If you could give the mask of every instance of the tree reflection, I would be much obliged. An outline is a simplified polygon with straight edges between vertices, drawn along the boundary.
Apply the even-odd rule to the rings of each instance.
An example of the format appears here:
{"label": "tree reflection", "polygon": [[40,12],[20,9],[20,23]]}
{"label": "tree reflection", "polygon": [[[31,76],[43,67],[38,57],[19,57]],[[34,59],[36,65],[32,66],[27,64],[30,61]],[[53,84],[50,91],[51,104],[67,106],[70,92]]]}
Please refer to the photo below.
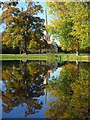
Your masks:
{"label": "tree reflection", "polygon": [[57,120],[70,119],[68,120],[75,119],[75,120],[78,119],[83,120],[90,119],[88,111],[89,109],[88,104],[89,86],[88,82],[90,77],[89,72],[90,74],[90,66],[85,66],[81,64],[77,65],[79,66],[72,64],[67,64],[63,66],[61,71],[60,74],[61,75],[59,79],[55,79],[55,78],[51,81],[47,87],[48,90],[51,91],[50,97],[54,97],[58,98],[49,102],[48,101],[49,109],[47,109],[45,114],[47,118],[52,118],[52,120]]}
{"label": "tree reflection", "polygon": [[28,62],[22,62],[17,65],[13,64],[12,63],[9,67],[8,65],[6,66],[4,65],[2,74],[3,80],[4,85],[5,83],[5,87],[6,89],[2,92],[3,108],[4,112],[10,112],[14,107],[25,104],[27,105],[27,110],[25,112],[25,116],[29,115],[30,114],[34,114],[39,111],[42,107],[43,105],[43,101],[37,98],[40,97],[42,95],[44,95],[44,89],[43,80],[44,76],[47,72],[49,68],[49,66],[47,66],[45,62],[30,62],[26,61]]}

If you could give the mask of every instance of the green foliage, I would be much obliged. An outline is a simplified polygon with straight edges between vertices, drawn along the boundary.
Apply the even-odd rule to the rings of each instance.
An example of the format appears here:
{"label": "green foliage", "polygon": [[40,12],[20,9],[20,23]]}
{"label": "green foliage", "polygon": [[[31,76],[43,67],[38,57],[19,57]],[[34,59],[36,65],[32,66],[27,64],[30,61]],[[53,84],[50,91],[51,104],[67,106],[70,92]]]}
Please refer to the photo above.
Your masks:
{"label": "green foliage", "polygon": [[89,37],[89,31],[90,15],[89,17],[90,13],[90,9],[89,11],[90,6],[90,2],[59,2],[51,2],[46,4],[49,9],[49,14],[53,15],[52,16],[51,24],[48,26],[46,26],[47,29],[50,35],[52,35],[54,40],[59,40],[60,42],[60,46],[63,48],[61,49],[72,50],[74,49],[79,50],[79,48],[84,49],[90,46]]}
{"label": "green foliage", "polygon": [[90,117],[88,113],[88,103],[89,97],[88,99],[89,91],[89,84],[88,84],[90,76],[89,74],[90,70],[90,66],[83,65],[79,64],[77,65],[71,64],[67,64],[63,66],[61,71],[60,72],[60,77],[58,78],[52,79],[52,81],[48,84],[47,89],[50,93],[49,97],[54,97],[58,98],[54,100],[48,102],[49,107],[50,108],[46,110],[46,117],[48,117],[54,120],[58,120],[59,118],[60,120],[67,119],[71,119],[69,120],[76,119],[90,119]]}

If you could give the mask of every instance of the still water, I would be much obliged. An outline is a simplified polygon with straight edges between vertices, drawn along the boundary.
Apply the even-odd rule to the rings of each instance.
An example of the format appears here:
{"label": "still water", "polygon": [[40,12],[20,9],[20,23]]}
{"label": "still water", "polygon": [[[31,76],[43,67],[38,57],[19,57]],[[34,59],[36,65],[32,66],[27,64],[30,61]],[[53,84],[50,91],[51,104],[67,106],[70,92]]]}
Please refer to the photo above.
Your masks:
{"label": "still water", "polygon": [[5,118],[49,118],[52,120],[59,120],[68,119],[70,120],[74,118],[76,120],[83,120],[90,119],[89,93],[90,67],[90,63],[68,63],[70,62],[58,63],[56,62],[51,64],[46,62],[47,61],[28,61],[24,62],[20,61],[3,61],[2,64],[2,83],[1,81],[2,87],[0,86],[1,91],[2,89],[2,117]]}

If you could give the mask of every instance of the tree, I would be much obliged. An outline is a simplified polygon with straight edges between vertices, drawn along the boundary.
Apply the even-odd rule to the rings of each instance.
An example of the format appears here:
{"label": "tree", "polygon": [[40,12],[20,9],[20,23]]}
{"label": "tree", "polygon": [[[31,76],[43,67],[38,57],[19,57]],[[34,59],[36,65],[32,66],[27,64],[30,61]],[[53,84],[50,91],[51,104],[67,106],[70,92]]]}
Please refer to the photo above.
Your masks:
{"label": "tree", "polygon": [[1,17],[2,21],[5,23],[6,27],[5,31],[4,32],[2,37],[3,43],[3,44],[5,43],[6,45],[10,45],[14,47],[15,46],[19,46],[20,49],[23,50],[23,53],[27,53],[27,49],[29,45],[31,40],[37,41],[37,42],[41,40],[43,40],[44,33],[43,35],[44,27],[44,19],[42,19],[39,17],[37,17],[38,12],[39,13],[42,13],[43,12],[42,7],[40,4],[32,2],[27,3],[26,2],[27,6],[24,10],[23,7],[21,10],[17,5],[20,3],[16,2],[4,2],[3,7],[2,6],[3,11]]}
{"label": "tree", "polygon": [[70,14],[73,22],[72,32],[69,34],[73,35],[73,38],[74,36],[76,40],[75,40],[77,44],[77,54],[79,54],[79,49],[81,49],[79,48],[84,49],[90,46],[88,34],[88,30],[89,24],[88,14],[89,12],[87,8],[89,6],[85,5],[87,6],[83,6],[87,3],[74,3],[76,4],[71,3],[69,7],[69,8],[73,10],[69,12],[71,13]]}
{"label": "tree", "polygon": [[57,3],[51,2],[52,3],[47,3],[47,7],[49,8],[49,11],[52,16],[52,18],[50,26],[47,26],[47,30],[49,31],[50,35],[52,35],[54,40],[59,40],[60,42],[60,47],[61,45],[62,49],[71,50],[76,49],[77,56],[79,53],[79,49],[83,48],[84,49],[90,46],[88,31],[89,27],[89,16],[88,16],[90,13],[89,8],[90,4],[89,2],[85,3],[81,2],[62,2],[58,3],[57,1]]}

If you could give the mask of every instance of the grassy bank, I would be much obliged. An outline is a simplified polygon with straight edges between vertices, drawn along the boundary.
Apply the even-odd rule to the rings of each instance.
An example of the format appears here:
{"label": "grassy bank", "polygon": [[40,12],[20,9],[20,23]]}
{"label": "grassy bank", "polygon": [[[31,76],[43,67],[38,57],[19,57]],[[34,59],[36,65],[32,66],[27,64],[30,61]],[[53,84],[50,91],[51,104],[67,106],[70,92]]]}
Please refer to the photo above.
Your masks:
{"label": "grassy bank", "polygon": [[62,53],[55,54],[49,53],[51,54],[30,54],[26,55],[20,54],[5,54],[1,55],[0,53],[0,60],[46,60],[50,62],[58,60],[56,61],[77,61],[90,62],[90,55],[86,54],[81,54],[78,56],[77,56],[74,54],[60,54]]}
{"label": "grassy bank", "polygon": [[55,54],[57,61],[79,61],[86,62],[90,62],[90,55],[88,54],[81,54],[78,56],[75,55],[77,54]]}
{"label": "grassy bank", "polygon": [[45,54],[30,54],[26,55],[22,54],[2,54],[4,55],[0,55],[0,60],[46,60],[47,59],[47,55]]}

